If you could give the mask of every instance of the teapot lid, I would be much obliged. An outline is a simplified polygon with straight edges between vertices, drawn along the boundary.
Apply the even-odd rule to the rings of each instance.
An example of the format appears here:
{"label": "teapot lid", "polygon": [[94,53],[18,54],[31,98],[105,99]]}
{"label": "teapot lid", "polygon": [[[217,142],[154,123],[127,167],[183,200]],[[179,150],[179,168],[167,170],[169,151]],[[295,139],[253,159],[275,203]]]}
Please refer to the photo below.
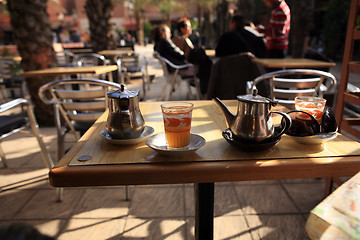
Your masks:
{"label": "teapot lid", "polygon": [[121,89],[117,90],[110,91],[107,93],[108,97],[113,98],[119,98],[117,99],[126,98],[132,98],[138,96],[138,91],[132,91],[124,88],[126,87],[122,84],[121,85]]}
{"label": "teapot lid", "polygon": [[255,103],[265,103],[265,104],[269,103],[273,104],[273,100],[272,102],[271,99],[264,97],[260,95],[258,95],[258,91],[257,89],[253,89],[253,93],[251,94],[237,96],[237,98],[239,101],[243,101]]}

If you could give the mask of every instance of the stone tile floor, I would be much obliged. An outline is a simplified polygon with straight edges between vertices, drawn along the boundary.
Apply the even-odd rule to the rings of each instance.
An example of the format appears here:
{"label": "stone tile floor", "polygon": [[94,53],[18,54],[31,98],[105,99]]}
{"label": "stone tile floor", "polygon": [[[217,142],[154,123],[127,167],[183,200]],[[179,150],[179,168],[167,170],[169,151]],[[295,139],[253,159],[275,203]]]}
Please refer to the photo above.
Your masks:
{"label": "stone tile floor", "polygon": [[[0,226],[6,226],[13,223],[25,223],[33,226],[41,232],[59,239],[126,239],[130,240],[147,239],[172,239],[187,240],[194,239],[194,198],[192,184],[130,186],[130,201],[125,201],[125,187],[105,187],[65,188],[63,202],[56,202],[56,190],[49,185],[47,177],[48,170],[44,167],[35,138],[16,134],[2,144],[9,161],[9,168],[0,167]],[[325,187],[325,179],[295,179],[291,180],[238,182],[216,183],[215,188],[215,204],[214,239],[247,239],[251,240],[262,239],[270,240],[287,239],[308,239],[304,227],[309,211],[313,208],[322,200]],[[56,134],[55,129],[46,127],[41,129],[47,147],[51,155],[55,159]],[[158,98],[162,83],[162,78],[156,77],[151,85],[146,97],[145,101],[151,101]],[[149,71],[156,76],[161,75],[160,69],[156,62],[151,62]],[[186,95],[185,87],[182,87],[174,93],[173,99],[184,99]],[[152,46],[140,49],[151,61]],[[128,88],[135,88],[139,87],[140,82],[132,81]]]}

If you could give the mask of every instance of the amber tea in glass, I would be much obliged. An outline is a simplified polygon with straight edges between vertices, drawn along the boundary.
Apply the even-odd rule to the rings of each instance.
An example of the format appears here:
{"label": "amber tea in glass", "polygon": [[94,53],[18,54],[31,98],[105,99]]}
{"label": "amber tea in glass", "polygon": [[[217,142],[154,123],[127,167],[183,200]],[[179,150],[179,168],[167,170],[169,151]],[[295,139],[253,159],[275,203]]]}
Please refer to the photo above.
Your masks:
{"label": "amber tea in glass", "polygon": [[183,148],[188,146],[190,142],[190,135],[192,116],[193,104],[185,102],[170,102],[161,104],[161,109],[162,109],[164,125],[166,140],[169,148]]}

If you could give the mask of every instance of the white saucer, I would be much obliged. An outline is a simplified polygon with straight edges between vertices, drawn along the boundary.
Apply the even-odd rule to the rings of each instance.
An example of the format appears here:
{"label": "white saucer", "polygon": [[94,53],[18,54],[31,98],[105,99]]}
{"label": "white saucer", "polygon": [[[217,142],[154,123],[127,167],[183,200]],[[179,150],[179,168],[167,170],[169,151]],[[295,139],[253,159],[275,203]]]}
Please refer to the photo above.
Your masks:
{"label": "white saucer", "polygon": [[129,139],[112,139],[110,135],[108,133],[106,129],[104,129],[99,133],[100,137],[101,137],[111,144],[120,145],[133,145],[139,143],[143,141],[151,135],[154,131],[154,129],[150,126],[145,126],[143,133],[137,138]]}
{"label": "white saucer", "polygon": [[206,142],[206,140],[202,137],[196,134],[191,134],[190,137],[190,143],[188,147],[182,148],[177,149],[169,148],[166,141],[165,133],[160,133],[152,136],[147,139],[145,143],[151,148],[156,151],[160,154],[164,155],[173,156],[179,154],[183,154],[193,152],[204,146]]}

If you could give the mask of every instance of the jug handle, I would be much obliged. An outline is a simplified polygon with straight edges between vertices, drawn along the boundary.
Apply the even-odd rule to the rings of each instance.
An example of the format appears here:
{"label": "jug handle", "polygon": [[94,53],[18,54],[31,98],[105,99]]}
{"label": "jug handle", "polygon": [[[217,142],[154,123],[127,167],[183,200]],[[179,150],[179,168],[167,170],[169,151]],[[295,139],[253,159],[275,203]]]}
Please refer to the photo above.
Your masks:
{"label": "jug handle", "polygon": [[272,113],[276,113],[282,115],[284,120],[285,120],[285,124],[280,133],[276,136],[274,137],[276,138],[287,132],[291,126],[292,121],[290,116],[287,114],[283,112],[275,111],[270,112]]}

